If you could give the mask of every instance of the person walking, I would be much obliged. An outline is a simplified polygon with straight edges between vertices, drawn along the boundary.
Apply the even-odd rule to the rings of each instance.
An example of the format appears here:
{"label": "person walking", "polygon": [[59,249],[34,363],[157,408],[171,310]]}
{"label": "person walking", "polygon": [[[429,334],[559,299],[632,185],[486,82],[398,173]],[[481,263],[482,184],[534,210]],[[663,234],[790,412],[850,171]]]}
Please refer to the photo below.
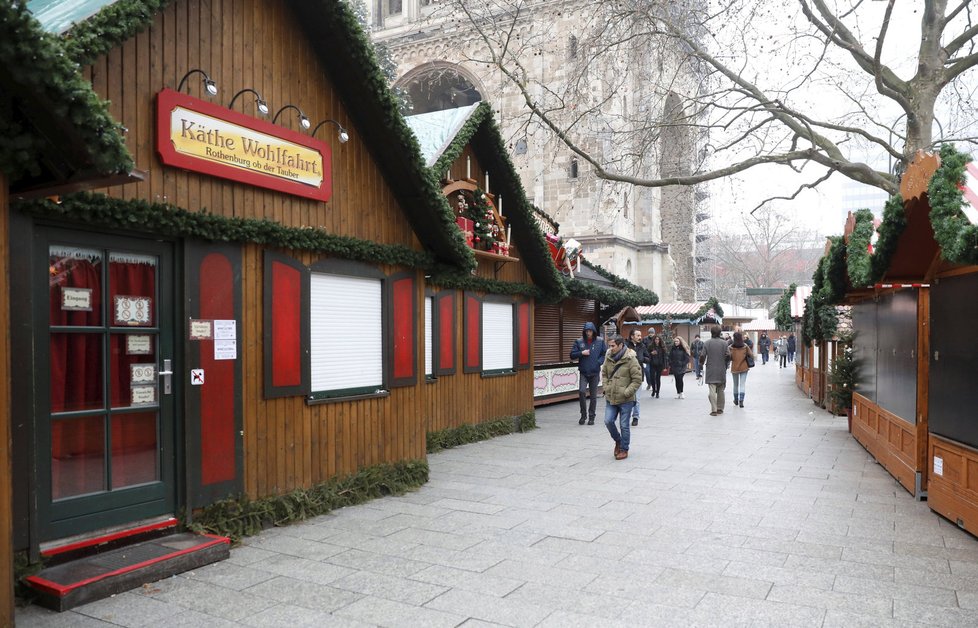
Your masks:
{"label": "person walking", "polygon": [[[635,403],[636,395],[643,381],[642,370],[634,351],[627,346],[622,336],[616,335],[609,342],[609,347],[601,371],[604,384],[604,394],[606,401],[604,424],[615,443],[614,454],[615,460],[622,460],[628,457],[630,445],[630,429],[629,420]],[[616,421],[620,424],[620,428],[616,425]]]}
{"label": "person walking", "polygon": [[743,409],[744,406],[744,400],[746,388],[746,381],[749,369],[748,358],[754,359],[753,350],[745,343],[742,332],[735,332],[733,341],[729,348],[731,359],[731,371],[733,378],[733,389],[734,403]]}
{"label": "person walking", "polygon": [[693,368],[697,381],[702,384],[702,366],[704,343],[701,339],[699,334],[695,334],[693,342],[690,347],[693,360]]}
{"label": "person walking", "polygon": [[766,365],[768,361],[771,344],[771,339],[767,336],[766,332],[763,331],[758,341],[758,346],[762,359],[762,364]]}
{"label": "person walking", "polygon": [[796,350],[796,340],[795,336],[792,332],[788,337],[787,344],[787,352],[788,362],[793,364],[794,357]]}
{"label": "person walking", "polygon": [[[642,332],[638,329],[632,330],[626,343],[629,349],[635,352],[636,357],[643,372],[643,377],[647,378],[647,373],[649,366],[648,353],[642,339]],[[640,416],[640,403],[637,392],[636,394],[634,410],[632,414],[631,426],[637,426]]]}
{"label": "person walking", "polygon": [[710,328],[711,338],[704,343],[704,376],[709,389],[708,395],[711,406],[710,416],[716,416],[723,413],[725,402],[725,392],[727,369],[731,360],[727,342],[720,336],[721,330],[717,324]]}
{"label": "person walking", "polygon": [[[570,353],[570,360],[578,361],[579,375],[579,394],[580,414],[579,425],[588,424],[593,425],[596,414],[597,392],[601,370],[607,349],[605,342],[597,333],[596,326],[591,321],[584,324],[581,338],[576,339]],[[589,405],[585,403],[588,391],[590,395]]]}
{"label": "person walking", "polygon": [[648,348],[650,368],[651,384],[652,390],[651,397],[658,398],[660,393],[661,385],[661,375],[663,370],[667,365],[668,351],[661,336],[657,335],[653,339],[651,344]]}
{"label": "person walking", "polygon": [[780,365],[779,368],[787,368],[787,360],[788,346],[787,342],[784,338],[780,338],[778,342],[777,351],[778,356]]}
{"label": "person walking", "polygon": [[675,382],[677,395],[677,399],[684,399],[683,384],[683,378],[685,374],[689,369],[690,359],[691,358],[689,349],[684,340],[676,335],[673,341],[673,345],[670,349],[669,353],[668,362],[670,372],[675,378]]}

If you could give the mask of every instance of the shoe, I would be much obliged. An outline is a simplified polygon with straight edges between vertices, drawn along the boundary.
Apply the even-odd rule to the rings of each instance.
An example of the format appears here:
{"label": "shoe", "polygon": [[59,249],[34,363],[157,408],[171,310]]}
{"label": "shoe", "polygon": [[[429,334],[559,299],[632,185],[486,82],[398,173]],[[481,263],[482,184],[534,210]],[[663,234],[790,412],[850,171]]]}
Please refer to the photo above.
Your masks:
{"label": "shoe", "polygon": [[718,409],[717,412],[718,416],[720,414],[723,414],[723,410],[722,409]]}
{"label": "shoe", "polygon": [[631,425],[632,426],[637,426],[638,424],[638,418],[632,418]]}
{"label": "shoe", "polygon": [[617,457],[621,450],[620,449],[620,441],[615,441],[614,451],[614,455],[617,460]]}
{"label": "shoe", "polygon": [[648,384],[646,388],[646,390],[650,390],[651,388],[651,384]]}
{"label": "shoe", "polygon": [[579,420],[579,425],[584,425],[586,421],[586,417],[584,417],[582,416]]}
{"label": "shoe", "polygon": [[717,416],[718,414],[718,412],[714,411],[710,413],[710,416]]}
{"label": "shoe", "polygon": [[659,396],[660,396],[658,392],[655,393],[655,398],[659,398]]}
{"label": "shoe", "polygon": [[742,401],[740,401],[739,407],[742,408],[744,408],[744,402]]}
{"label": "shoe", "polygon": [[627,458],[628,456],[628,451],[626,450],[620,450],[615,456],[616,461],[617,460],[622,460]]}
{"label": "shoe", "polygon": [[594,425],[594,419],[592,418],[593,419],[589,419],[587,423],[589,425]]}
{"label": "shoe", "polygon": [[684,393],[679,393],[679,399],[684,399]]}

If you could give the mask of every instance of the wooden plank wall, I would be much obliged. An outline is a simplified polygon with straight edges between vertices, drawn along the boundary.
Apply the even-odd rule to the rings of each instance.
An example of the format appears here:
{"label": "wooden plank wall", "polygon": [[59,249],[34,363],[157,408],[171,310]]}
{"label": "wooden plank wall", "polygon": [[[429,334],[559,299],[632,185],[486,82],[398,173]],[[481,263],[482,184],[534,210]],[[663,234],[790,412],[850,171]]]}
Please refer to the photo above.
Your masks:
{"label": "wooden plank wall", "polygon": [[915,426],[881,407],[868,399],[856,393],[853,397],[852,435],[905,489],[913,495],[916,489],[916,472],[920,470],[917,451],[918,445]]}
{"label": "wooden plank wall", "polygon": [[9,220],[8,185],[5,175],[0,171],[0,626],[12,626],[13,622],[12,490],[10,388],[11,363],[10,359],[9,248]]}
{"label": "wooden plank wall", "polygon": [[[145,181],[105,191],[117,197],[165,201],[193,211],[204,209],[223,216],[266,217],[287,225],[321,227],[334,233],[385,243],[421,248],[407,221],[334,90],[302,36],[298,25],[282,3],[253,0],[175,1],[157,16],[152,26],[85,70],[100,96],[111,100],[112,115],[129,129],[127,143],[139,168],[149,171]],[[256,245],[243,246],[243,312],[240,327],[244,373],[245,491],[252,497],[281,493],[381,462],[425,458],[423,423],[424,385],[393,390],[389,398],[308,406],[301,397],[265,401],[262,396],[263,366],[262,341],[262,249]],[[193,173],[163,167],[156,156],[154,140],[155,94],[164,87],[175,88],[183,75],[192,68],[204,69],[217,83],[220,91],[215,100],[226,106],[235,92],[248,86],[262,92],[273,113],[288,103],[298,105],[314,123],[329,117],[349,128],[350,142],[340,145],[332,125],[325,125],[319,136],[333,148],[333,197],[326,204]],[[254,101],[244,95],[235,104],[235,110],[256,115]],[[284,111],[278,123],[299,130],[294,111]],[[192,95],[205,99],[198,75],[187,80]],[[306,264],[315,260],[313,255],[299,257]]]}
{"label": "wooden plank wall", "polygon": [[[974,535],[978,535],[978,451],[931,433],[929,441],[928,466],[931,470],[928,486],[928,507]],[[940,459],[939,473],[935,472],[935,463]]]}

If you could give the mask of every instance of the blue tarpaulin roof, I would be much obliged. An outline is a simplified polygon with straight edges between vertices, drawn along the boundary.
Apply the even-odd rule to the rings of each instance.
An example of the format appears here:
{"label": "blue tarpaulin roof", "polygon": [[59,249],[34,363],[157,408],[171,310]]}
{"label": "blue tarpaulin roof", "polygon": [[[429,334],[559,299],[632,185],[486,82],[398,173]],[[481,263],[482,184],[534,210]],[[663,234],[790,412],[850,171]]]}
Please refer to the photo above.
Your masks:
{"label": "blue tarpaulin roof", "polygon": [[59,35],[70,29],[76,23],[81,22],[93,16],[106,6],[112,4],[117,0],[29,0],[26,5],[45,31]]}
{"label": "blue tarpaulin roof", "polygon": [[459,131],[480,103],[477,102],[469,106],[415,115],[406,117],[406,122],[418,139],[426,167],[431,167],[454,140]]}

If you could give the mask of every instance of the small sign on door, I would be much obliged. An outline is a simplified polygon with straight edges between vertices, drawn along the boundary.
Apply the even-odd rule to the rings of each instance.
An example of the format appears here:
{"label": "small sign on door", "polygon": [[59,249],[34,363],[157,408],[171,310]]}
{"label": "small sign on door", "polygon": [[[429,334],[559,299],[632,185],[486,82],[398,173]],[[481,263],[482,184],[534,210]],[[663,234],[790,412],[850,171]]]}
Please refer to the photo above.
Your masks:
{"label": "small sign on door", "polygon": [[191,369],[191,385],[198,386],[203,385],[205,381],[204,369]]}

